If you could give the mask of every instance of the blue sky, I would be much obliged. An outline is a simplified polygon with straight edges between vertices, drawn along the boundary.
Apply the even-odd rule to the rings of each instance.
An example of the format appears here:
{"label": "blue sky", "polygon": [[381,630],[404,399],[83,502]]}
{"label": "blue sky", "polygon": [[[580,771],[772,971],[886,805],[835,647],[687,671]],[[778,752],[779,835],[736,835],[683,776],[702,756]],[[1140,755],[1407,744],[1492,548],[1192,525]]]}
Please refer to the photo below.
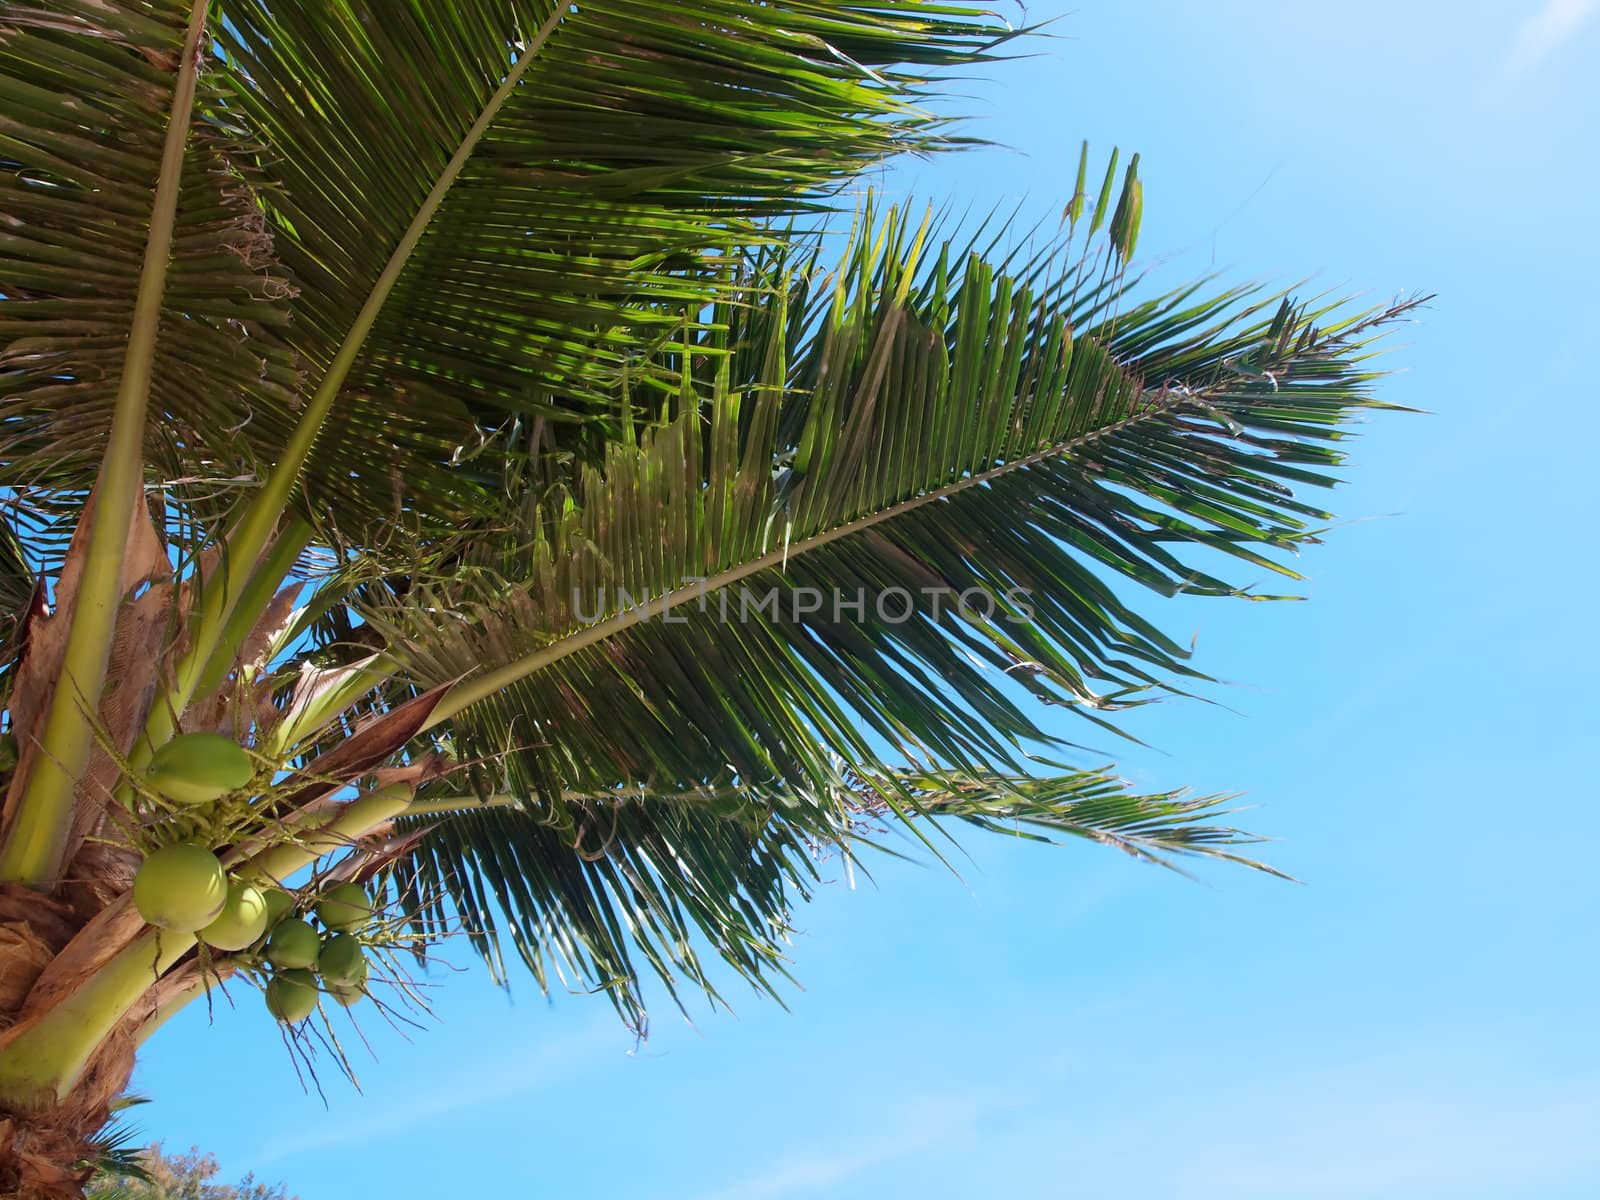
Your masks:
{"label": "blue sky", "polygon": [[461,974],[436,973],[438,1023],[404,1038],[368,1020],[374,1058],[355,1048],[364,1095],[330,1077],[327,1102],[306,1093],[251,995],[238,1012],[194,1006],[148,1045],[134,1083],[156,1101],[139,1112],[148,1135],[214,1150],[232,1176],[253,1169],[312,1200],[357,1196],[584,1195],[669,1200],[1033,1196],[1222,1200],[1562,1200],[1600,1195],[1600,1055],[1593,1014],[1600,973],[1592,847],[1599,829],[1589,772],[1596,676],[1593,458],[1585,436],[1600,257],[1591,223],[1600,177],[1592,146],[1600,105],[1600,1],[1502,3],[1081,0],[1039,54],[966,88],[981,134],[1011,147],[896,170],[890,188],[1052,215],[1070,189],[1079,138],[1141,151],[1147,210],[1140,250],[1178,271],[1348,287],[1379,301],[1419,288],[1441,296],[1397,344],[1387,396],[1433,413],[1374,420],[1334,506],[1354,520],[1306,558],[1308,605],[1191,602],[1167,612],[1169,627],[1197,633],[1201,667],[1232,682],[1215,706],[1179,702],[1140,713],[1131,727],[1155,748],[1122,757],[1140,784],[1246,791],[1274,862],[1306,881],[1297,886],[1212,867],[1197,884],[1087,847],[1054,850],[970,837],[961,880],[935,866],[876,863],[876,886],[831,886],[801,917],[791,1009],[736,993],[736,1015],[697,1012],[692,1027],[660,1007],[652,1041],[639,1052],[599,998],[497,992],[460,949]]}

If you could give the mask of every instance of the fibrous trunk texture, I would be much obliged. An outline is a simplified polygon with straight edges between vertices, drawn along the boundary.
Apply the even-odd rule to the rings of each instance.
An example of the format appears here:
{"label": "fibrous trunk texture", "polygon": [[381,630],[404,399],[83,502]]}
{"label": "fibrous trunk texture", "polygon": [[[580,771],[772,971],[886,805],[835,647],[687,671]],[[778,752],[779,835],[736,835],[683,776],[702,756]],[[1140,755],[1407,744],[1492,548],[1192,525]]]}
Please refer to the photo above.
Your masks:
{"label": "fibrous trunk texture", "polygon": [[[112,1103],[126,1086],[134,1063],[135,1040],[130,1030],[120,1029],[100,1046],[76,1087],[65,1100],[47,1097],[29,1102],[0,1100],[0,1197],[45,1200],[80,1197],[93,1168],[86,1164],[93,1138],[106,1121]],[[67,906],[24,887],[0,884],[0,1055],[9,1041],[25,1030],[34,1007],[30,1003],[49,967],[60,964],[62,952],[79,931],[80,922]],[[59,972],[51,971],[48,984],[60,985]]]}
{"label": "fibrous trunk texture", "polygon": [[134,1064],[134,1041],[124,1036],[103,1047],[78,1089],[64,1102],[30,1111],[7,1111],[0,1105],[0,1198],[26,1200],[78,1200],[95,1170],[92,1163],[93,1139],[108,1118],[112,1103],[126,1086]]}

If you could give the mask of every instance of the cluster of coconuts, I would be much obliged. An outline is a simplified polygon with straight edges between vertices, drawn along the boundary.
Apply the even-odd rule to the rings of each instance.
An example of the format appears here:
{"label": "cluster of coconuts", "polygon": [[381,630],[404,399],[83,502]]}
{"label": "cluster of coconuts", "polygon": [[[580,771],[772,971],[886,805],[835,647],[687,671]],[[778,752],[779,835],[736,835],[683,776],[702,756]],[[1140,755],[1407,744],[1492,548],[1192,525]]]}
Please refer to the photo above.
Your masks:
{"label": "cluster of coconuts", "polygon": [[[293,914],[295,900],[281,888],[258,888],[244,879],[229,878],[217,856],[205,846],[186,842],[161,847],[148,854],[134,878],[133,901],[141,916],[153,926],[192,935],[211,948],[224,952],[257,951],[273,971],[265,993],[267,1009],[279,1020],[291,1024],[305,1019],[317,1006],[320,976],[322,988],[343,1006],[354,1004],[364,993],[369,968],[359,935],[373,918],[372,906],[363,887],[347,883],[332,888],[317,901],[314,912],[325,933]],[[155,753],[144,783],[174,803],[201,806],[249,784],[255,769],[244,749],[218,734],[190,733],[172,739]]]}
{"label": "cluster of coconuts", "polygon": [[265,941],[263,955],[273,972],[264,994],[268,1009],[277,1020],[291,1024],[303,1020],[317,1007],[319,989],[347,1008],[364,996],[369,968],[360,935],[374,915],[368,896],[360,886],[346,882],[331,889],[315,903],[315,916],[325,932],[291,914],[293,903],[286,893],[278,892],[280,918]]}
{"label": "cluster of coconuts", "polygon": [[[266,907],[259,891],[243,881],[229,880],[216,856],[207,847],[189,842],[159,848],[148,855],[136,875],[133,891],[134,904],[146,921],[163,929],[196,934],[215,949],[233,951],[248,948],[266,927]],[[228,739],[213,733],[190,733],[173,738],[155,753],[145,778],[146,785],[174,803],[191,808],[207,804],[252,782],[254,766],[246,751]]]}

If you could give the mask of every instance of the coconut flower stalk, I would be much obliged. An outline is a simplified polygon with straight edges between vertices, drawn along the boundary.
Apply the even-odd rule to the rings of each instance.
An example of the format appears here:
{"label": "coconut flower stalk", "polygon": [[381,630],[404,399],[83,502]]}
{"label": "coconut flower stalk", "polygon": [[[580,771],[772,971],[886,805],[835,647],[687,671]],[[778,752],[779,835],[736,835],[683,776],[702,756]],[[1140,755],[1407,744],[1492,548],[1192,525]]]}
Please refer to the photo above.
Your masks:
{"label": "coconut flower stalk", "polygon": [[147,1037],[216,986],[262,988],[261,1018],[290,1028],[380,1010],[397,948],[423,956],[444,931],[463,931],[498,977],[510,951],[533,973],[592,984],[642,1033],[648,977],[676,1004],[739,979],[766,992],[783,986],[789,913],[817,884],[821,856],[855,857],[898,828],[939,858],[955,824],[1044,841],[1086,838],[1168,866],[1201,855],[1255,866],[1221,796],[1134,792],[1101,764],[1070,761],[1075,720],[1115,729],[1119,711],[1206,682],[1186,650],[1145,615],[1135,595],[1236,597],[1230,567],[1297,578],[1286,560],[1331,519],[1305,495],[1334,481],[1348,420],[1374,407],[1373,344],[1410,304],[1371,311],[1205,282],[1153,292],[1127,270],[1144,212],[1136,169],[1088,197],[1088,147],[1057,236],[1024,255],[994,225],[974,235],[843,186],[888,156],[964,144],[925,104],[953,74],[996,61],[1017,32],[966,5],[623,0],[394,6],[367,2],[36,0],[0,13],[0,160],[0,620],[0,1195],[79,1196],[94,1140]]}

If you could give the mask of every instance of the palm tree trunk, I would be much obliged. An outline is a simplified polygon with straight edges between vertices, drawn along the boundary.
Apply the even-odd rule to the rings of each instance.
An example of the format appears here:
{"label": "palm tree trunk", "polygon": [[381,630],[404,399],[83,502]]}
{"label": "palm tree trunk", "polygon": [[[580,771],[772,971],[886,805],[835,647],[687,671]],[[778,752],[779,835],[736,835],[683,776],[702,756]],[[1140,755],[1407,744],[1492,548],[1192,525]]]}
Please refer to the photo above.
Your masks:
{"label": "palm tree trunk", "polygon": [[106,1054],[90,1083],[81,1087],[64,1101],[43,1108],[13,1109],[0,1102],[0,1195],[28,1200],[79,1200],[95,1170],[93,1163],[94,1137],[107,1121],[113,1100],[126,1088],[135,1060],[131,1039],[123,1050]]}
{"label": "palm tree trunk", "polygon": [[0,990],[7,1006],[0,1013],[0,1197],[49,1198],[80,1196],[89,1174],[94,1140],[131,1076],[138,1046],[168,1016],[234,970],[228,961],[182,961],[195,944],[194,937],[151,930],[128,902],[114,903],[74,932],[63,907],[16,887],[0,895]]}
{"label": "palm tree trunk", "polygon": [[[93,1168],[85,1163],[91,1156],[93,1138],[106,1121],[113,1101],[125,1089],[134,1064],[135,1039],[129,1029],[120,1028],[92,1048],[88,1065],[64,1098],[49,1090],[28,1096],[17,1087],[0,1092],[0,1196],[37,1200],[64,1200],[81,1196]],[[70,909],[27,888],[0,884],[0,1057],[26,1037],[36,1018],[28,1002],[51,966],[58,963],[77,932]]]}

